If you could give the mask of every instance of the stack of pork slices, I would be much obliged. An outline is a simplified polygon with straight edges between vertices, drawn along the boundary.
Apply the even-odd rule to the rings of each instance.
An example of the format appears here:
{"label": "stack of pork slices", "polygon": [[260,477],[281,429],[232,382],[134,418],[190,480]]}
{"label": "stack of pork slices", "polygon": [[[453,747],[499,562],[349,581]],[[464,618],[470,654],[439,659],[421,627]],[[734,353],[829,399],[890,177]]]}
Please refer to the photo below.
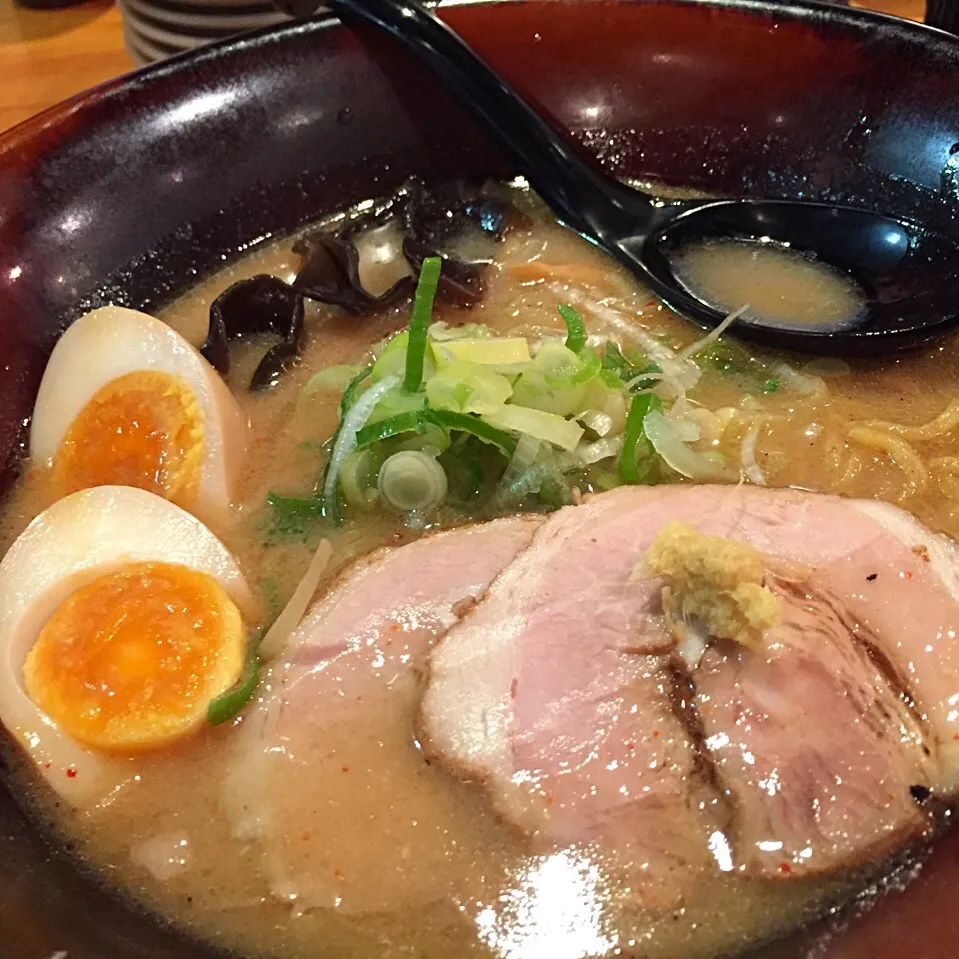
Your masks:
{"label": "stack of pork slices", "polygon": [[[273,670],[269,690],[245,723],[236,775],[246,780],[234,829],[268,851],[277,893],[320,904],[332,895],[299,835],[322,830],[330,805],[316,802],[317,767],[339,730],[350,729],[385,695],[390,695],[376,722],[397,726],[397,742],[414,735],[417,750],[455,782],[481,784],[492,810],[526,834],[532,847],[547,850],[585,843],[618,851],[633,873],[623,877],[650,906],[666,908],[682,899],[705,868],[777,882],[838,872],[880,859],[929,828],[929,810],[956,793],[959,767],[959,549],[894,506],[789,490],[677,485],[621,488],[551,514],[516,517],[434,534],[407,546],[378,551],[346,568],[301,622]],[[765,584],[778,600],[782,614],[757,649],[707,636],[678,649],[663,614],[663,582],[644,571],[643,557],[663,528],[672,521],[753,547],[765,559]],[[384,886],[377,908],[388,908],[396,891]],[[386,802],[371,786],[369,803]]]}

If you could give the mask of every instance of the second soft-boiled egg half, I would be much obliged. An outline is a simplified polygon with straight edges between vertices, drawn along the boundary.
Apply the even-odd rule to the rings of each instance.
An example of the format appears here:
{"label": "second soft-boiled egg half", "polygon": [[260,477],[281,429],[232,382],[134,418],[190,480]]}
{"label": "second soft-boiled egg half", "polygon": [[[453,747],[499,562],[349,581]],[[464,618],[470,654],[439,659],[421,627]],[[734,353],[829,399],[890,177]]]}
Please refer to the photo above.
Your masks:
{"label": "second soft-boiled egg half", "polygon": [[104,484],[120,484],[143,488],[203,516],[232,503],[247,441],[247,421],[235,398],[204,357],[170,326],[146,314],[114,305],[94,310],[75,321],[57,342],[44,372],[33,415],[29,450],[35,463],[52,468],[53,489],[57,496]]}
{"label": "second soft-boiled egg half", "polygon": [[192,734],[206,722],[208,705],[235,684],[242,673],[248,649],[248,630],[259,612],[235,559],[210,530],[192,515],[156,495],[133,487],[105,486],[72,493],[39,515],[17,539],[0,563],[0,721],[26,749],[36,765],[62,795],[78,802],[101,799],[131,773],[123,757],[167,746]]}

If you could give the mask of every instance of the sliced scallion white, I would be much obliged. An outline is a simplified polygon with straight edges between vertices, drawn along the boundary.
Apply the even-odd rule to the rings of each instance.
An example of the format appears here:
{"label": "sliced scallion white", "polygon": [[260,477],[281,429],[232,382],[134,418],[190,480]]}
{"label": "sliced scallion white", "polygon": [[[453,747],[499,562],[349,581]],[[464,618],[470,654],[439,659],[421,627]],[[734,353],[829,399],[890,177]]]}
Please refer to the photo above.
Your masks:
{"label": "sliced scallion white", "polygon": [[701,438],[702,432],[699,424],[692,420],[685,418],[678,419],[667,417],[677,437],[684,443],[695,442]]}
{"label": "sliced scallion white", "polygon": [[586,409],[579,414],[574,418],[585,427],[600,437],[606,436],[611,432],[613,423],[612,417],[608,414],[598,409]]}
{"label": "sliced scallion white", "polygon": [[669,420],[664,414],[657,410],[650,410],[643,419],[644,432],[654,449],[673,470],[690,479],[705,480],[717,478],[721,473],[721,465],[714,459],[689,448],[677,429],[677,422]]}
{"label": "sliced scallion white", "polygon": [[405,450],[390,456],[383,464],[379,472],[377,485],[382,500],[397,510],[408,513],[414,511],[423,512],[437,507],[445,500],[448,488],[447,478],[444,470],[434,457],[423,451]]}
{"label": "sliced scallion white", "polygon": [[622,434],[614,436],[605,437],[590,443],[581,442],[576,448],[571,455],[573,465],[581,467],[591,465],[611,457],[618,457],[622,449],[624,440]]}

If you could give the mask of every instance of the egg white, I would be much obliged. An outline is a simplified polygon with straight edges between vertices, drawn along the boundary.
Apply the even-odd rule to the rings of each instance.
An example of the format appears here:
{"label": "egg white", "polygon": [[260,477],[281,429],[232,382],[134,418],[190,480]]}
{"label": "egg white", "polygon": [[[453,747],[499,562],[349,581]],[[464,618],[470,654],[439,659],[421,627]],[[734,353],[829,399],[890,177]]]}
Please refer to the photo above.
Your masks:
{"label": "egg white", "polygon": [[100,388],[121,376],[138,371],[160,371],[183,378],[194,392],[203,419],[204,453],[197,498],[191,509],[203,517],[227,507],[236,499],[236,486],[247,443],[248,422],[237,402],[216,371],[194,347],[168,325],[147,314],[116,306],[107,306],[94,310],[75,321],[57,342],[45,369],[34,410],[30,439],[30,453],[36,464],[51,465],[71,424]]}
{"label": "egg white", "polygon": [[23,663],[49,617],[76,589],[112,570],[132,563],[161,562],[182,565],[210,575],[223,587],[248,622],[257,615],[257,605],[235,559],[213,533],[191,514],[150,492],[131,487],[106,486],[80,491],[59,501],[38,516],[16,540],[0,563],[0,722],[26,750],[41,773],[61,796],[78,806],[101,803],[135,775],[133,761],[92,751],[71,738],[35,705],[26,692],[23,679]]}

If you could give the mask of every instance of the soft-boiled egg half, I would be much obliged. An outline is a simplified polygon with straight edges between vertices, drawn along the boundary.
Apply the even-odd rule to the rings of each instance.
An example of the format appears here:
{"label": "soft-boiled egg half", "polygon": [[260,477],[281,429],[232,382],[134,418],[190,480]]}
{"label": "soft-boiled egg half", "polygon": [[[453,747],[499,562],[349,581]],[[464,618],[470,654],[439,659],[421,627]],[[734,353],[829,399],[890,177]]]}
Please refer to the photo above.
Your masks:
{"label": "soft-boiled egg half", "polygon": [[127,308],[108,306],[91,311],[73,323],[56,344],[43,375],[32,420],[30,450],[34,463],[52,468],[53,490],[59,496],[90,487],[118,484],[143,488],[205,517],[233,502],[247,439],[247,419],[217,372],[190,343],[159,319]]}
{"label": "soft-boiled egg half", "polygon": [[152,493],[132,487],[103,486],[68,495],[35,518],[0,561],[0,721],[26,749],[38,768],[62,795],[78,803],[100,801],[133,775],[129,756],[167,746],[192,734],[206,721],[208,704],[233,686],[242,673],[247,650],[247,628],[257,617],[257,607],[235,559],[213,533],[191,514]]}

